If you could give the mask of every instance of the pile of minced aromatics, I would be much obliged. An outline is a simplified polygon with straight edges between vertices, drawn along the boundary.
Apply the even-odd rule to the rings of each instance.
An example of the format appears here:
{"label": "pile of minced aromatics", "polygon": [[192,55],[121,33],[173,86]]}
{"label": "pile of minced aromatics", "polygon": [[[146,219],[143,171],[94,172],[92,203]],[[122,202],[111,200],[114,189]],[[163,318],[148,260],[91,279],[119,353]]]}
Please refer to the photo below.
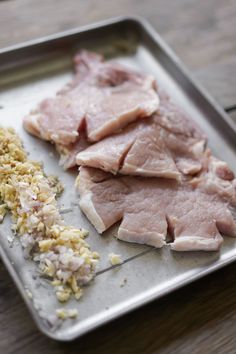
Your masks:
{"label": "pile of minced aromatics", "polygon": [[42,166],[39,162],[29,160],[26,153],[23,148],[21,140],[16,134],[13,129],[8,129],[0,128],[0,198],[1,202],[0,209],[0,220],[1,222],[8,210],[12,212],[13,225],[11,230],[20,235],[20,239],[26,255],[31,255],[36,262],[39,262],[39,267],[41,272],[52,280],[52,284],[55,288],[58,300],[63,302],[68,300],[73,295],[78,300],[81,295],[81,287],[91,281],[94,276],[99,257],[97,253],[90,250],[89,246],[84,239],[88,233],[84,230],[65,225],[65,224],[59,212],[56,200],[56,196],[61,193],[63,189],[56,177],[46,176],[43,171]]}

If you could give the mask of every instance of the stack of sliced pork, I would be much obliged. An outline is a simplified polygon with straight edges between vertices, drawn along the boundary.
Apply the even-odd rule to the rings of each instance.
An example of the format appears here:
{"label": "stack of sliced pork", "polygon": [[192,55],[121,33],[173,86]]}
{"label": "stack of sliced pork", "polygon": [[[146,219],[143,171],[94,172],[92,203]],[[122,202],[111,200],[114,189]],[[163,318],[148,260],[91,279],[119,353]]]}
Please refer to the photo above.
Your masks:
{"label": "stack of sliced pork", "polygon": [[236,181],[233,173],[225,162],[216,159],[206,147],[207,139],[198,127],[172,100],[169,96],[158,87],[152,76],[136,72],[113,61],[105,62],[100,55],[83,51],[75,57],[75,75],[72,81],[53,98],[46,99],[24,119],[24,126],[27,131],[43,139],[54,143],[61,157],[60,162],[66,169],[77,165],[81,166],[78,182],[81,208],[98,232],[102,233],[115,223],[121,221],[117,237],[125,241],[141,243],[161,247],[166,244],[167,233],[171,238],[171,248],[175,250],[218,250],[223,240],[221,234],[236,236],[236,225],[230,210],[236,205]]}

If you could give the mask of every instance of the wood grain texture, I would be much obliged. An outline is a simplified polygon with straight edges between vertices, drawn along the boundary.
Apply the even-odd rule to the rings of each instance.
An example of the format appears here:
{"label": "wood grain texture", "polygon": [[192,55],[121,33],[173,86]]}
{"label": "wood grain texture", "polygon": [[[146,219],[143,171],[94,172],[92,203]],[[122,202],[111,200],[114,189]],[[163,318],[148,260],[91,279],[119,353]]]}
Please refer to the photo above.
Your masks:
{"label": "wood grain texture", "polygon": [[[236,284],[235,280],[236,268],[234,264],[143,308],[138,310],[71,343],[57,343],[41,335],[36,328],[23,302],[4,267],[0,261],[0,354],[35,354],[42,353],[47,354],[106,353],[121,354],[154,353],[169,354],[236,353]],[[218,0],[199,1],[195,0],[151,0],[141,1],[135,0],[105,1],[89,0],[85,1],[67,0],[43,0],[39,1],[25,0],[0,1],[0,48],[9,45],[113,16],[127,14],[140,14],[148,19],[201,81],[219,101],[225,107],[234,106],[236,102],[235,70],[236,66],[236,38],[235,34],[236,4],[235,0],[222,1]],[[236,110],[229,113],[236,124]]]}
{"label": "wood grain texture", "polygon": [[224,107],[230,106],[235,103],[236,87],[232,73],[236,71],[236,0],[180,0],[176,1],[170,0],[148,0],[144,1],[138,0],[84,0],[80,1],[72,0],[43,0],[39,1],[27,0],[11,0],[0,3],[0,47],[6,46],[71,28],[114,16],[136,14],[146,17],[199,79],[211,92]]}

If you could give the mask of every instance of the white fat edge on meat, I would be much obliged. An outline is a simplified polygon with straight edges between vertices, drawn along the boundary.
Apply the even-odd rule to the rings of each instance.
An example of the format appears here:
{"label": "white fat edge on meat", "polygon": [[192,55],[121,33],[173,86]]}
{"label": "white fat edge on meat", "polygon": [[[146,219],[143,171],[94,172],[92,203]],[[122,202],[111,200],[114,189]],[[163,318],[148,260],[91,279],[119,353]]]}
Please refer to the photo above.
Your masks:
{"label": "white fat edge on meat", "polygon": [[99,216],[94,206],[92,199],[92,193],[90,192],[91,193],[87,193],[81,197],[79,204],[81,209],[84,213],[86,216],[94,226],[98,232],[99,233],[103,233],[106,229],[106,227],[102,220]]}
{"label": "white fat edge on meat", "polygon": [[171,249],[177,251],[195,251],[199,250],[204,251],[217,251],[219,250],[222,243],[223,243],[223,239],[221,235],[217,234],[214,238],[206,238],[199,236],[185,236],[177,237],[174,242],[170,244]]}
{"label": "white fat edge on meat", "polygon": [[142,234],[136,232],[132,232],[121,227],[120,227],[118,231],[118,235],[117,238],[124,241],[128,242],[132,242],[142,244],[147,244],[154,247],[159,248],[163,247],[166,244],[165,239],[165,235],[155,232],[145,232],[145,234],[141,235]]}

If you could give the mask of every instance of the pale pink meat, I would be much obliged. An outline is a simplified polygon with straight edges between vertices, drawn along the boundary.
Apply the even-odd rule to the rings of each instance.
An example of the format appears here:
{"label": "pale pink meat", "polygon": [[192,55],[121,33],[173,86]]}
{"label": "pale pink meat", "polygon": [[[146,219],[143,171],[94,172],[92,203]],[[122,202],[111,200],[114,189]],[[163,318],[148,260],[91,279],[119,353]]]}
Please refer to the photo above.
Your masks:
{"label": "pale pink meat", "polygon": [[73,143],[72,143],[68,145],[64,145],[56,144],[56,148],[60,156],[59,165],[64,167],[62,168],[67,169],[74,167],[75,165],[76,167],[76,157],[79,152],[85,150],[88,146],[89,148],[90,144],[87,140],[84,134],[84,132],[81,132],[79,139]]}
{"label": "pale pink meat", "polygon": [[137,73],[119,64],[112,62],[103,62],[102,57],[95,54],[83,51],[75,57],[76,67],[76,76],[66,87],[59,92],[55,98],[46,99],[39,104],[38,108],[24,118],[24,125],[25,129],[41,138],[64,146],[75,143],[78,139],[81,130],[85,129],[89,141],[97,141],[110,134],[122,128],[132,121],[142,117],[147,117],[157,110],[159,103],[159,99],[155,87],[155,80],[152,76]]}
{"label": "pale pink meat", "polygon": [[141,243],[159,247],[165,246],[167,233],[173,237],[171,248],[178,251],[202,250],[211,251],[218,250],[223,242],[222,233],[232,236],[236,236],[236,226],[229,208],[230,204],[235,203],[235,180],[227,181],[232,187],[229,193],[229,185],[223,185],[221,178],[214,190],[207,187],[209,179],[212,179],[212,170],[206,171],[192,184],[192,179],[179,183],[174,180],[159,178],[145,178],[126,176],[115,176],[97,169],[85,167],[80,167],[78,188],[80,195],[80,207],[100,234],[117,222],[121,221],[117,237],[124,241]]}
{"label": "pale pink meat", "polygon": [[209,194],[217,194],[223,199],[227,200],[231,205],[236,205],[236,192],[235,194],[236,186],[236,180],[233,171],[229,167],[226,162],[222,161],[211,155],[210,150],[207,150],[205,164],[203,172],[198,176],[190,180],[190,184],[195,188],[200,188],[205,191]]}
{"label": "pale pink meat", "polygon": [[158,89],[158,94],[160,99],[160,103],[158,110],[158,124],[172,133],[191,137],[200,138],[204,135],[201,130],[197,124],[188,116],[186,112],[177,105],[175,103],[165,91],[161,89]]}
{"label": "pale pink meat", "polygon": [[[206,142],[206,137],[199,129],[167,96],[162,93],[161,96],[160,107],[157,113],[147,120],[140,120],[131,124],[118,133],[108,137],[84,150],[77,155],[77,164],[92,167],[99,168],[115,174],[119,172],[123,174],[133,175],[163,177],[169,178],[180,179],[181,174],[193,175],[199,172],[202,168],[202,159],[204,159],[204,154]],[[168,107],[169,116],[168,117],[166,107]]]}

